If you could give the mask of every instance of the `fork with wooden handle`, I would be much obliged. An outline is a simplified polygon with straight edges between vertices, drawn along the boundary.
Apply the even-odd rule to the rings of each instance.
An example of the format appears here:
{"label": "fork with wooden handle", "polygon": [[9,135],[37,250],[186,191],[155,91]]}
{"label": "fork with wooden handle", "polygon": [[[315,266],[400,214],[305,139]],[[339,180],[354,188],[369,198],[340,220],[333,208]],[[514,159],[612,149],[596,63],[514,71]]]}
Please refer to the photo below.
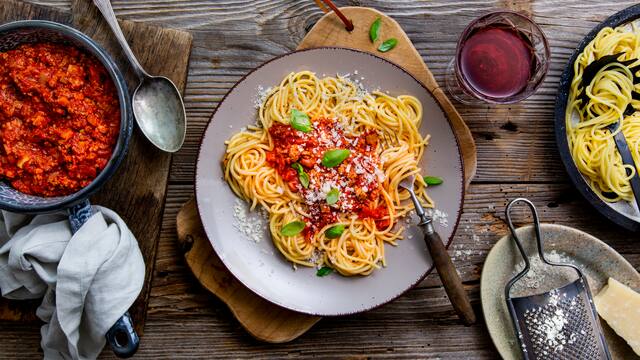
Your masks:
{"label": "fork with wooden handle", "polygon": [[408,191],[413,202],[416,212],[420,219],[419,225],[422,229],[425,236],[424,238],[427,246],[443,284],[446,292],[456,312],[465,325],[469,326],[476,322],[476,318],[468,297],[464,289],[460,278],[445,247],[438,234],[434,229],[432,217],[426,214],[413,189],[415,178],[413,174],[403,180],[398,186]]}

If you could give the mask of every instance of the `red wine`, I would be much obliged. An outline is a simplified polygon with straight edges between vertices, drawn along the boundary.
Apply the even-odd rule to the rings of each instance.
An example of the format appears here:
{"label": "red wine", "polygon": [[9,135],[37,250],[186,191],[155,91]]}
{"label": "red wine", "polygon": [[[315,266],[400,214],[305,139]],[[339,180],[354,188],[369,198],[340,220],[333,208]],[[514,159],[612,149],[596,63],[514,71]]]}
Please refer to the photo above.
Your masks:
{"label": "red wine", "polygon": [[525,88],[532,73],[533,57],[531,45],[526,38],[515,29],[504,26],[488,27],[480,29],[471,34],[463,44],[460,54],[460,64],[461,74],[471,87],[482,95],[495,98],[504,98],[517,94]]}

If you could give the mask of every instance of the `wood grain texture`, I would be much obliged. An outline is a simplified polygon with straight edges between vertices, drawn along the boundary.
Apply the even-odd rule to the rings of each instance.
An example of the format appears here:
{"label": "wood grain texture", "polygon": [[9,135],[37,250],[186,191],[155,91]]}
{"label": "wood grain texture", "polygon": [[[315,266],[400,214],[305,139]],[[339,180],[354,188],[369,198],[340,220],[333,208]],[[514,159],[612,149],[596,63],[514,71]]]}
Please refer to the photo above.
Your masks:
{"label": "wood grain texture", "polygon": [[242,326],[254,337],[259,340],[271,343],[282,343],[290,341],[300,336],[320,320],[320,317],[307,315],[291,311],[266,301],[252,292],[234,277],[215,253],[204,231],[198,212],[195,199],[193,198],[184,204],[178,214],[176,227],[179,243],[184,252],[185,259],[192,273],[205,288],[215,295],[225,303]]}
{"label": "wood grain texture", "polygon": [[[593,210],[586,206],[579,194],[567,184],[472,184],[467,194],[463,217],[449,252],[459,270],[479,319],[479,324],[468,329],[461,325],[449,302],[436,274],[429,275],[417,288],[391,303],[369,313],[341,318],[324,318],[307,333],[289,344],[274,346],[254,342],[226,309],[223,303],[198,286],[182,258],[180,249],[175,240],[175,223],[166,222],[162,232],[146,332],[140,356],[161,356],[160,350],[152,347],[162,345],[177,351],[177,357],[207,358],[207,350],[226,358],[284,358],[288,356],[330,358],[367,358],[371,357],[394,358],[449,358],[468,359],[497,357],[487,336],[479,305],[479,279],[484,259],[494,243],[508,232],[504,216],[504,208],[508,200],[525,195],[538,205],[541,217],[546,222],[572,225],[604,240],[624,255],[636,268],[640,268],[640,250],[633,240],[635,235],[616,228],[599,218]],[[167,220],[175,217],[180,207],[193,193],[192,185],[170,185],[165,214]],[[513,216],[517,226],[528,224],[532,220],[523,208]],[[172,340],[166,333],[179,330],[178,339]],[[205,333],[191,334],[194,330],[202,328]],[[332,347],[325,346],[330,340]]]}
{"label": "wood grain texture", "polygon": [[16,0],[4,0],[0,2],[0,22],[2,23],[21,20],[49,20],[68,24],[71,23],[72,16],[71,13],[63,10],[50,7],[38,6],[33,6],[32,4]]}
{"label": "wood grain texture", "polygon": [[[146,313],[146,309],[160,229],[171,157],[155,148],[136,130],[131,140],[127,156],[113,178],[91,199],[94,203],[108,207],[116,211],[127,223],[137,239],[146,264],[145,285],[139,297],[130,310],[138,331],[142,333]],[[156,26],[135,23],[130,21],[122,21],[121,26],[139,60],[151,73],[165,75],[175,81],[179,89],[184,89],[192,38],[188,32],[160,28]],[[97,10],[89,0],[73,0],[71,13],[48,7],[31,5],[26,3],[10,0],[2,2],[0,16],[3,21],[30,18],[46,19],[69,23],[97,41],[112,55],[119,66],[124,71],[130,91],[134,89],[138,81],[129,69],[129,65],[110,31]],[[0,307],[0,318],[10,320],[33,320],[36,302],[4,304],[9,302],[1,302]]]}
{"label": "wood grain texture", "polygon": [[[522,103],[508,106],[456,106],[474,136],[478,151],[478,172],[467,193],[461,222],[449,251],[471,296],[472,304],[480,318],[476,326],[466,328],[459,323],[435,274],[430,275],[419,286],[395,301],[371,312],[353,316],[323,319],[308,332],[291,343],[275,345],[258,342],[248,335],[224,304],[200,285],[187,267],[176,238],[176,216],[180,208],[193,194],[194,163],[200,138],[213,110],[231,86],[258,64],[294,49],[309,29],[323,14],[311,0],[113,0],[115,12],[121,18],[188,30],[195,36],[185,96],[189,122],[187,144],[173,158],[155,266],[145,332],[137,358],[162,359],[277,359],[300,358],[338,359],[498,359],[482,321],[479,303],[479,278],[484,260],[492,245],[507,232],[504,216],[505,202],[519,196],[527,196],[538,206],[543,221],[576,227],[605,241],[640,270],[640,243],[636,235],[622,230],[599,216],[570,185],[557,154],[553,132],[553,106],[559,76],[575,46],[590,29],[610,14],[637,2],[628,0],[567,0],[505,1],[482,0],[455,1],[447,0],[336,0],[338,6],[364,6],[376,8],[394,18],[403,28],[440,85],[448,62],[453,57],[457,36],[473,18],[494,9],[507,7],[527,11],[547,34],[552,48],[551,69],[538,92]],[[38,358],[39,331],[37,325],[2,322],[0,326],[0,358]],[[68,0],[39,0],[39,2],[69,8]],[[527,224],[531,219],[520,212],[515,219],[517,225]],[[102,358],[114,358],[106,349]]]}
{"label": "wood grain texture", "polygon": [[[116,173],[92,199],[96,203],[113,209],[124,219],[137,239],[146,265],[145,284],[138,298],[130,310],[136,329],[141,335],[143,331],[158,239],[161,224],[171,159],[171,155],[161,151],[151,144],[136,127],[131,139],[127,156]],[[124,34],[142,66],[151,74],[165,76],[171,79],[183,93],[186,84],[187,71],[193,36],[187,32],[127,21],[119,21]],[[96,7],[88,0],[72,0],[73,25],[100,43],[114,58],[120,69],[123,69],[131,94],[137,85],[138,81],[114,36]]]}
{"label": "wood grain texture", "polygon": [[[368,52],[397,64],[425,85],[439,104],[449,120],[459,144],[463,161],[466,187],[468,186],[475,175],[477,166],[476,146],[472,135],[463,119],[436,81],[433,75],[405,32],[395,20],[379,11],[371,8],[361,7],[344,7],[339,10],[353,22],[354,28],[351,32],[347,31],[344,25],[335,13],[331,12],[322,17],[311,29],[298,45],[297,49],[303,49],[326,46],[346,47]],[[377,18],[381,21],[379,42],[373,44],[369,37],[369,28]],[[398,40],[397,45],[390,51],[382,53],[376,49],[383,40],[393,38]]]}

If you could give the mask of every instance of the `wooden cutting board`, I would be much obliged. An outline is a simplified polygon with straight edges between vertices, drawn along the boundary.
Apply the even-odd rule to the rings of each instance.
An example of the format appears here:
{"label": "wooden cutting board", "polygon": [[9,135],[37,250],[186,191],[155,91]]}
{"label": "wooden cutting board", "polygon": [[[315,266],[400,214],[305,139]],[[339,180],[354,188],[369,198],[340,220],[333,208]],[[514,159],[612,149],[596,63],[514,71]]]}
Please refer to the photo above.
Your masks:
{"label": "wooden cutting board", "polygon": [[[151,280],[160,230],[170,165],[171,156],[158,150],[144,138],[137,127],[134,132],[126,158],[112,179],[106,184],[102,190],[91,198],[92,203],[108,207],[114,210],[124,219],[137,239],[146,264],[146,274],[144,288],[130,310],[137,330],[141,335],[144,324]],[[186,83],[192,40],[192,36],[187,32],[147,25],[130,21],[119,21],[122,29],[138,59],[149,73],[167,76],[175,82],[178,88],[184,91]],[[73,0],[71,13],[56,9],[13,0],[0,0],[0,23],[29,19],[43,19],[69,24],[83,32],[101,44],[114,59],[125,75],[131,94],[138,82],[114,37],[99,13],[89,0]],[[40,301],[17,302],[0,299],[0,320],[28,321],[36,319],[35,310]]]}
{"label": "wooden cutting board", "polygon": [[320,318],[290,311],[269,302],[253,293],[230,273],[214,251],[204,231],[194,198],[184,204],[177,217],[177,227],[178,239],[185,254],[185,258],[189,267],[195,276],[204,287],[225,302],[241,325],[254,337],[265,342],[280,343],[293,340],[311,328]]}
{"label": "wooden cutting board", "polygon": [[[270,303],[256,295],[234,278],[214,252],[211,245],[204,232],[197,210],[195,200],[191,199],[184,204],[177,217],[177,226],[178,238],[184,251],[187,264],[201,284],[228,305],[234,315],[245,329],[259,340],[276,343],[290,341],[301,335],[319,321],[320,317],[306,315],[290,311]],[[320,19],[298,46],[299,49],[327,46],[347,47],[373,53],[398,64],[408,71],[430,90],[450,119],[461,147],[465,172],[465,179],[467,187],[476,172],[476,152],[474,140],[467,126],[439,86],[414,46],[396,21],[374,9],[358,7],[346,7],[341,9],[354,23],[355,29],[351,32],[346,31],[343,24],[332,11]],[[377,45],[371,43],[368,36],[370,24],[378,17],[382,19],[381,36],[382,40],[392,37],[398,38],[398,44],[394,50],[382,54],[376,50]]]}

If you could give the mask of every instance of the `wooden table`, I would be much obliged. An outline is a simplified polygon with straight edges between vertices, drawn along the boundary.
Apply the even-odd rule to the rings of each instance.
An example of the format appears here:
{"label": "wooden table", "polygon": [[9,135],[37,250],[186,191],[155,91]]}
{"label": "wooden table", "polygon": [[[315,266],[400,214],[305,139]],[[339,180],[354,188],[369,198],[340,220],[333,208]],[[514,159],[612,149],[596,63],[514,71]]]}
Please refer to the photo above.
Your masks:
{"label": "wooden table", "polygon": [[[119,17],[188,30],[193,33],[194,43],[185,98],[189,123],[188,137],[184,147],[173,159],[161,237],[156,261],[146,328],[137,358],[338,358],[361,359],[372,357],[401,358],[498,358],[481,316],[477,325],[468,328],[459,324],[436,275],[431,275],[417,287],[395,301],[371,312],[353,316],[323,319],[311,331],[289,344],[271,345],[257,342],[244,332],[221,302],[201,288],[187,269],[176,244],[175,219],[178,208],[193,194],[193,176],[199,141],[213,110],[232,85],[258,64],[293,49],[322,14],[312,0],[114,0],[114,8]],[[478,150],[478,172],[466,195],[462,219],[450,251],[470,293],[476,311],[480,316],[479,279],[483,262],[492,245],[507,232],[504,216],[506,201],[518,196],[526,196],[537,204],[543,221],[572,226],[601,238],[626,257],[636,268],[640,268],[640,241],[638,235],[622,230],[598,215],[571,186],[557,154],[553,132],[553,111],[557,82],[568,58],[580,39],[595,25],[609,15],[636,2],[607,0],[470,1],[432,0],[426,1],[353,0],[337,2],[339,6],[358,5],[374,7],[392,16],[402,25],[441,84],[447,64],[453,55],[458,34],[474,18],[493,9],[508,8],[529,13],[546,33],[552,48],[552,63],[545,82],[535,95],[520,104],[508,106],[457,106],[475,136]],[[39,325],[0,323],[0,358],[32,358],[41,356]],[[69,7],[67,0],[39,0],[42,4]],[[520,225],[531,220],[523,216],[516,219]],[[108,349],[102,356],[113,357]]]}

